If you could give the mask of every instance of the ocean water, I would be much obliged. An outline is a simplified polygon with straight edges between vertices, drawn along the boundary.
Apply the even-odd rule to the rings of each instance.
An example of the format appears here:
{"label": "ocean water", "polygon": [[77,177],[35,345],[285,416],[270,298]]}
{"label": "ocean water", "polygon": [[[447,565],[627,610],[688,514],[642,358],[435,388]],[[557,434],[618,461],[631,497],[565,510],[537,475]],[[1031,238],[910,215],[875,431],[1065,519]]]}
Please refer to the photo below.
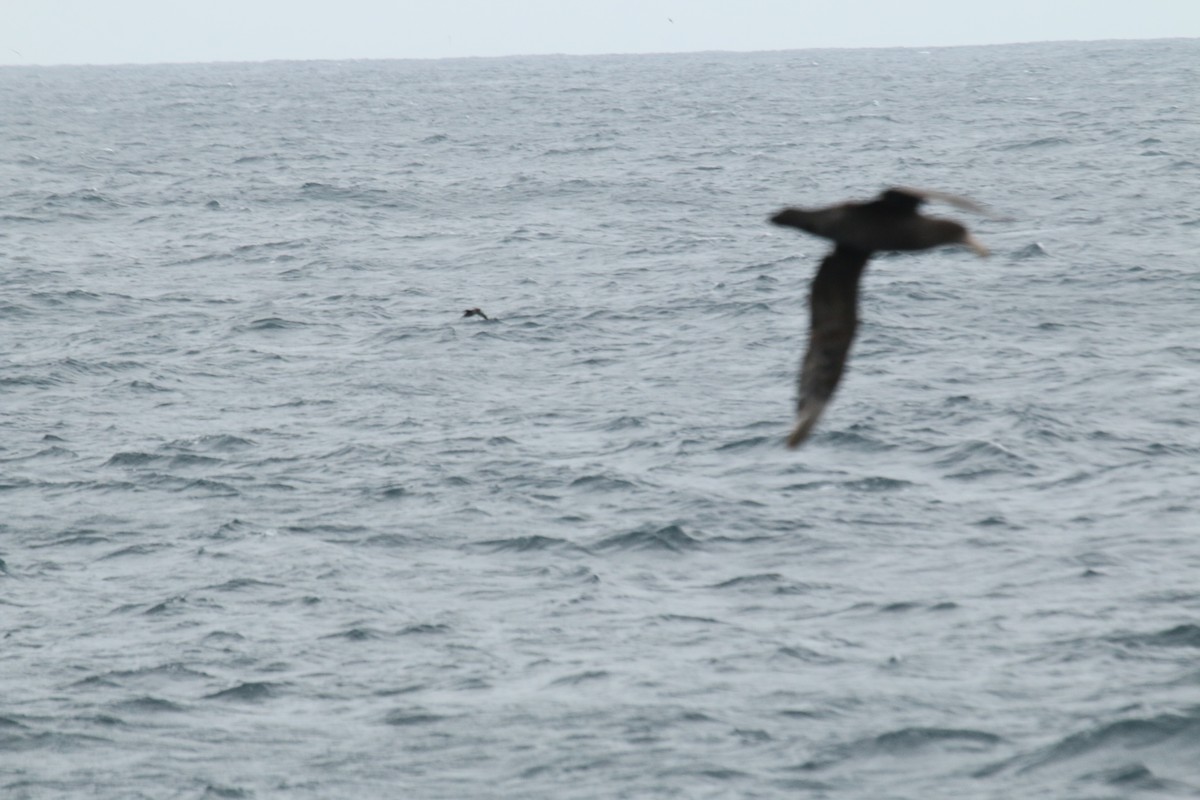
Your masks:
{"label": "ocean water", "polygon": [[[903,50],[0,69],[0,793],[6,798],[1107,798],[1200,796],[1200,268],[1200,40]],[[863,280],[861,333],[838,398],[805,448],[786,451],[810,280],[825,244],[765,223],[776,208],[867,197],[894,183],[970,194],[1008,218],[964,218],[994,253],[987,261],[953,249],[875,259]],[[496,319],[461,318],[474,305]]]}

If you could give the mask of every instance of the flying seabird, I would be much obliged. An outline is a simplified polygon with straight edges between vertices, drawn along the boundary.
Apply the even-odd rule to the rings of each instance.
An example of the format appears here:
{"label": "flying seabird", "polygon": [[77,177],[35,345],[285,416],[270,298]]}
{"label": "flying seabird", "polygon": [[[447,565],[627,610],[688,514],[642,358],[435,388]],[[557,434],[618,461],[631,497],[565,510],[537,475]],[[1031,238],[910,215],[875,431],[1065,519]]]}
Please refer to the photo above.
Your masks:
{"label": "flying seabird", "polygon": [[465,318],[474,316],[478,316],[485,320],[489,320],[490,319],[479,307],[464,310],[463,317]]}
{"label": "flying seabird", "polygon": [[858,282],[868,261],[876,251],[919,251],[943,245],[964,245],[983,257],[989,253],[959,222],[920,215],[918,208],[926,201],[940,201],[985,215],[987,210],[970,200],[941,192],[892,187],[871,201],[846,203],[819,209],[785,208],[770,218],[773,224],[792,227],[834,241],[834,249],[824,258],[812,283],[810,296],[811,324],[810,338],[798,381],[797,424],[786,442],[793,449],[806,439],[831,399],[841,377],[856,330]]}

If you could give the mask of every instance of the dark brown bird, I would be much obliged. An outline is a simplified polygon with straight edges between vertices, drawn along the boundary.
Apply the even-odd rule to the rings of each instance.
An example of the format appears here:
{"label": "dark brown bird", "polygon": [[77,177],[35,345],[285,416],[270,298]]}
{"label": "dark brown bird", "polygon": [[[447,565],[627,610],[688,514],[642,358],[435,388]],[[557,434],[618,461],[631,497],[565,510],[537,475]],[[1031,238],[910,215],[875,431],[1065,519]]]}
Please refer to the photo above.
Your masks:
{"label": "dark brown bird", "polygon": [[919,251],[943,245],[964,245],[984,257],[989,252],[973,238],[964,226],[952,220],[924,216],[917,211],[925,201],[936,200],[979,213],[988,213],[982,206],[964,198],[939,192],[893,187],[869,202],[851,202],[816,210],[785,208],[770,218],[774,224],[793,227],[833,241],[835,249],[824,258],[813,282],[810,295],[811,325],[810,338],[798,381],[797,423],[787,442],[794,449],[806,439],[830,401],[841,378],[857,325],[857,299],[859,280],[871,256],[877,251]]}
{"label": "dark brown bird", "polygon": [[464,310],[463,317],[465,318],[474,316],[478,316],[485,320],[489,320],[489,318],[479,307]]}

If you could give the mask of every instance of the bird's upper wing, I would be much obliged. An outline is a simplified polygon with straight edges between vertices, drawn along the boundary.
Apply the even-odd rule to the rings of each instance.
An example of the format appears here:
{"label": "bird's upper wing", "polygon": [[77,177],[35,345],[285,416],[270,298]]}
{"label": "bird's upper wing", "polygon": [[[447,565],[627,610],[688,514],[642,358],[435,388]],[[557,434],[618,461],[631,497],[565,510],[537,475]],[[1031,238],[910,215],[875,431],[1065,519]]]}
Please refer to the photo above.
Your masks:
{"label": "bird's upper wing", "polygon": [[929,201],[936,201],[945,203],[963,210],[990,217],[997,217],[995,213],[985,206],[968,198],[936,190],[919,189],[910,187],[894,187],[886,190],[879,196],[878,200],[895,207],[914,211],[923,203]]}
{"label": "bird's upper wing", "polygon": [[859,279],[870,257],[869,253],[840,245],[824,259],[812,284],[810,299],[811,319],[810,338],[798,382],[799,391],[796,426],[788,440],[788,446],[794,448],[806,439],[830,400],[840,380],[857,327],[857,299]]}

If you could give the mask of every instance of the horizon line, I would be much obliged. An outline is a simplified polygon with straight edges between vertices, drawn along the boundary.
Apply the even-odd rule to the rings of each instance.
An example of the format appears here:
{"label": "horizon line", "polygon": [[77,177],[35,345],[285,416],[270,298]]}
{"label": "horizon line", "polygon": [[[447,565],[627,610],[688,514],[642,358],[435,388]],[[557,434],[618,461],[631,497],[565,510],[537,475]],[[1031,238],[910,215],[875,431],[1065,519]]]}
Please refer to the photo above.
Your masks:
{"label": "horizon line", "polygon": [[665,51],[619,51],[576,53],[570,52],[548,52],[487,55],[327,57],[305,58],[226,59],[208,60],[152,61],[0,62],[0,68],[11,67],[19,68],[165,66],[301,63],[384,61],[450,61],[540,58],[575,58],[677,56],[715,54],[737,55],[742,54],[871,50],[913,50],[922,51],[1049,44],[1074,44],[1154,42],[1196,40],[1200,37],[1188,36],[1169,37],[1026,40],[1020,41],[946,45],[891,45],[827,46],[788,48],[770,48],[758,50],[716,49]]}

